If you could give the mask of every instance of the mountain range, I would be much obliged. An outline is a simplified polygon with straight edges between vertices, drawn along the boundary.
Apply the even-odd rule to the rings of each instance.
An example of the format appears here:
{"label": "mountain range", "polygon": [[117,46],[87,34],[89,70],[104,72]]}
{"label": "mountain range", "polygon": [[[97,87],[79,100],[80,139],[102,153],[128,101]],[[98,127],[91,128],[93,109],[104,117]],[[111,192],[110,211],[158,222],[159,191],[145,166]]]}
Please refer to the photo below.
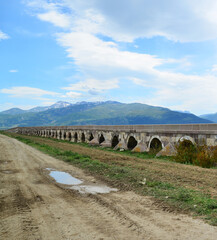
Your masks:
{"label": "mountain range", "polygon": [[178,124],[201,123],[212,123],[212,121],[207,119],[202,118],[190,113],[188,113],[173,111],[167,108],[151,106],[146,104],[134,103],[127,104],[113,101],[99,102],[80,102],[73,104],[61,101],[47,107],[38,107],[27,110],[23,110],[18,108],[14,108],[1,112],[0,113],[0,129],[6,129],[21,126],[46,126],[75,125],[117,125],[140,124]]}
{"label": "mountain range", "polygon": [[5,114],[14,115],[26,113],[32,112],[35,113],[45,111],[50,109],[61,108],[67,107],[73,104],[66,102],[60,101],[50,106],[40,107],[36,107],[28,110],[24,110],[17,108],[12,108],[8,110],[0,112],[0,114]]}
{"label": "mountain range", "polygon": [[202,115],[199,117],[206,119],[207,119],[213,122],[217,123],[217,113],[212,113],[214,114],[208,114]]}

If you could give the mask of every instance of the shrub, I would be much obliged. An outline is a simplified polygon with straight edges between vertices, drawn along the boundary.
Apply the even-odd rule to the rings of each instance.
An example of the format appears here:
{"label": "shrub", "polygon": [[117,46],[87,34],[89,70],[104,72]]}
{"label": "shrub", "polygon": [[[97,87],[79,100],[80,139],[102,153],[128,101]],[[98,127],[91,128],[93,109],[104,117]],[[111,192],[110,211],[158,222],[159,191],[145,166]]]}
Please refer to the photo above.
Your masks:
{"label": "shrub", "polygon": [[193,161],[193,164],[203,167],[209,168],[213,166],[214,164],[213,165],[213,160],[210,149],[207,148],[207,146],[204,146],[198,151],[197,156]]}
{"label": "shrub", "polygon": [[197,150],[196,146],[194,146],[189,140],[185,140],[176,145],[176,149],[177,153],[175,157],[175,161],[182,163],[193,163],[193,160],[196,158],[197,154]]}
{"label": "shrub", "polygon": [[208,168],[212,167],[217,166],[217,146],[215,147],[211,147],[204,144],[204,145],[197,147],[193,145],[190,141],[186,140],[178,144],[176,147],[177,153],[175,157],[175,161],[182,163],[190,163],[199,166],[203,167]]}
{"label": "shrub", "polygon": [[211,148],[214,150],[212,150],[213,156],[212,154],[214,161],[214,165],[217,166],[217,146]]}

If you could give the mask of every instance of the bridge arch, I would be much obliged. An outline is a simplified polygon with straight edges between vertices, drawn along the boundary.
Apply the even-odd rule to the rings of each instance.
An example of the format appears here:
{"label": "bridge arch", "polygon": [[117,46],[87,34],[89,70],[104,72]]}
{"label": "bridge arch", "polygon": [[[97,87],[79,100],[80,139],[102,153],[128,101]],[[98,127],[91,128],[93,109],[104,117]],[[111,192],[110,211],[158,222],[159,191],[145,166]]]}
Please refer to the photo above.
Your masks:
{"label": "bridge arch", "polygon": [[71,132],[68,132],[68,140],[71,141],[72,137],[72,136]]}
{"label": "bridge arch", "polygon": [[99,138],[99,144],[100,144],[105,141],[104,135],[102,133]]}
{"label": "bridge arch", "polygon": [[159,152],[159,151],[163,149],[164,145],[162,141],[161,142],[161,138],[157,135],[153,136],[152,136],[149,142],[149,146],[148,147],[149,151]]}
{"label": "bridge arch", "polygon": [[76,131],[74,134],[74,142],[77,142],[78,140],[78,133]]}
{"label": "bridge arch", "polygon": [[85,142],[85,135],[82,131],[81,138],[81,142]]}
{"label": "bridge arch", "polygon": [[184,136],[180,138],[178,142],[178,146],[182,146],[180,147],[188,149],[194,148],[196,147],[196,143],[192,137],[188,136]]}
{"label": "bridge arch", "polygon": [[187,136],[182,136],[178,141],[178,143],[185,141],[190,141],[193,145],[197,145],[196,144],[195,140],[191,137],[186,135]]}
{"label": "bridge arch", "polygon": [[112,148],[116,147],[119,142],[119,138],[118,135],[114,135],[112,139],[112,143],[111,144]]}
{"label": "bridge arch", "polygon": [[180,138],[183,139],[179,141],[176,147],[177,153],[177,155],[181,157],[182,158],[180,158],[182,162],[190,163],[194,162],[193,161],[196,156],[197,150],[197,146],[193,139],[190,137],[186,137],[184,138]]}
{"label": "bridge arch", "polygon": [[137,143],[138,143],[134,136],[129,136],[127,143],[127,147],[130,151],[131,150],[136,147]]}
{"label": "bridge arch", "polygon": [[66,133],[67,132],[63,131],[63,139],[66,140]]}
{"label": "bridge arch", "polygon": [[89,136],[88,140],[90,141],[94,139],[94,137],[92,133],[90,133]]}
{"label": "bridge arch", "polygon": [[59,134],[59,139],[63,138],[62,137],[62,131],[60,129]]}

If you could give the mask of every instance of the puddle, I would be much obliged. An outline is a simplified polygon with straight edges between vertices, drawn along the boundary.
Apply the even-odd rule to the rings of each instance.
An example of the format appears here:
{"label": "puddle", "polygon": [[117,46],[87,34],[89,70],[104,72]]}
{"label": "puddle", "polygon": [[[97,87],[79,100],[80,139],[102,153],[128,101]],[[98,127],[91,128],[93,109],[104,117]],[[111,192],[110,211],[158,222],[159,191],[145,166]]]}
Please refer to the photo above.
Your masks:
{"label": "puddle", "polygon": [[58,183],[68,185],[72,185],[74,186],[70,186],[69,189],[76,190],[80,192],[82,194],[88,193],[89,194],[104,194],[109,193],[113,191],[117,191],[119,190],[115,188],[111,188],[105,185],[95,184],[91,183],[87,184],[84,184],[83,181],[71,176],[70,174],[65,172],[57,171],[54,169],[50,168],[46,168],[46,170],[50,171],[49,175]]}
{"label": "puddle", "polygon": [[14,172],[9,170],[5,170],[1,172],[8,174],[10,174]]}
{"label": "puddle", "polygon": [[115,191],[115,192],[119,190],[115,188],[111,188],[107,186],[103,185],[98,185],[100,186],[94,185],[96,186],[92,185],[79,185],[77,186],[70,187],[70,189],[77,190],[82,194],[88,193],[93,194],[102,193],[100,194],[110,193],[111,191]]}
{"label": "puddle", "polygon": [[[51,170],[49,174],[51,177],[55,179],[55,181],[61,184],[72,185],[77,185],[82,183],[82,181],[78,179],[73,177],[68,173],[59,171],[55,171]],[[48,168],[47,170],[49,170]]]}

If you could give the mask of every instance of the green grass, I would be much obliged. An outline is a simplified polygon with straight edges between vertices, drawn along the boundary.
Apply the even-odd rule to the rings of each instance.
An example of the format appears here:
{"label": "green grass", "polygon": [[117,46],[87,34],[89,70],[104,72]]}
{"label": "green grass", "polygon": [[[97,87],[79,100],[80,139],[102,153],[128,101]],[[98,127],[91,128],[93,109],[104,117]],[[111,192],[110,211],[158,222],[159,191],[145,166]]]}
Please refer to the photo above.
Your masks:
{"label": "green grass", "polygon": [[[157,181],[151,177],[147,175],[145,171],[141,169],[123,165],[123,166],[116,165],[114,162],[101,162],[97,160],[91,159],[91,157],[87,155],[83,155],[69,151],[65,151],[45,144],[41,144],[36,141],[25,138],[25,136],[14,136],[13,134],[3,133],[9,136],[14,137],[18,140],[23,142],[45,153],[86,170],[96,176],[101,178],[115,186],[123,189],[132,190],[139,194],[153,197],[161,201],[161,203],[167,204],[170,208],[192,213],[201,217],[211,224],[217,226],[217,199],[212,199],[210,195],[197,191],[166,182]],[[134,156],[141,158],[151,157],[135,153]],[[126,152],[120,154],[133,155],[127,152]],[[146,178],[146,183],[142,184],[143,179]],[[88,144],[78,143],[82,145],[86,146]],[[105,151],[113,151],[108,149]]]}
{"label": "green grass", "polygon": [[[133,152],[130,150],[121,151],[113,150],[112,148],[99,146],[97,145],[89,145],[88,143],[82,142],[70,142],[67,140],[61,140],[53,138],[46,138],[48,139],[57,142],[64,142],[68,144],[84,146],[85,147],[98,149],[104,151],[111,152],[117,154],[117,153],[120,154],[124,155],[138,158],[143,159],[156,159],[164,161],[173,161],[173,157],[169,156],[162,156],[156,157],[156,154],[147,152]],[[41,138],[42,137],[36,136],[33,137],[37,138]]]}
{"label": "green grass", "polygon": [[[176,157],[174,156],[161,156],[157,157],[156,154],[157,153],[145,152],[133,152],[130,150],[121,151],[113,150],[112,148],[99,146],[97,145],[90,145],[87,143],[80,142],[78,143],[70,142],[67,140],[62,140],[51,138],[47,138],[53,141],[60,142],[64,142],[68,144],[74,144],[90,148],[95,148],[104,151],[111,152],[116,154],[127,155],[125,156],[135,157],[141,159],[157,159],[158,161],[169,162],[174,162],[187,165],[192,165],[192,166],[196,165],[202,167],[210,168],[213,169],[217,169],[217,164],[207,167],[208,166],[201,166],[188,161],[177,161]],[[33,136],[37,138],[41,138],[37,136]]]}

